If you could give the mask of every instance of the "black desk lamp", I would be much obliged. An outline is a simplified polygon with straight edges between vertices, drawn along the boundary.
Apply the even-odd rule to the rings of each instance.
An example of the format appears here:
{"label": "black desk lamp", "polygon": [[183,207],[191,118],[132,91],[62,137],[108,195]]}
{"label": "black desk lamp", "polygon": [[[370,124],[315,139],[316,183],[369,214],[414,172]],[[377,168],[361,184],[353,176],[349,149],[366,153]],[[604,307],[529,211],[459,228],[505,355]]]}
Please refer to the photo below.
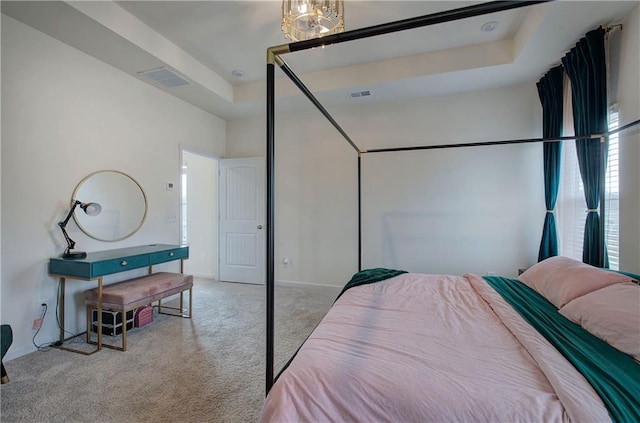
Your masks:
{"label": "black desk lamp", "polygon": [[86,252],[70,252],[75,247],[75,243],[68,235],[65,228],[76,208],[78,205],[88,216],[95,216],[100,214],[102,207],[97,203],[83,203],[77,200],[72,200],[73,204],[68,214],[64,220],[58,223],[59,228],[60,227],[67,242],[68,246],[62,255],[63,258],[86,258]]}

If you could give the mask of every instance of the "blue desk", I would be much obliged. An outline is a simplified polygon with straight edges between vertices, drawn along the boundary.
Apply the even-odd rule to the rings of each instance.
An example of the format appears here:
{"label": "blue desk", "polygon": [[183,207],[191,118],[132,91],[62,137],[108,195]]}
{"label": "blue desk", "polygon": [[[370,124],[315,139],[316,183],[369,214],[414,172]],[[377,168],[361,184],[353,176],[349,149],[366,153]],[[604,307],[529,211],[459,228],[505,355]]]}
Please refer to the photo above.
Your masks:
{"label": "blue desk", "polygon": [[[49,274],[59,277],[60,282],[59,303],[60,338],[58,348],[85,354],[92,354],[102,348],[102,293],[103,277],[109,275],[146,267],[151,274],[153,265],[180,260],[180,272],[184,273],[184,260],[189,258],[189,247],[179,245],[152,244],[146,245],[87,253],[87,257],[80,259],[65,259],[61,257],[54,257],[49,259]],[[65,283],[67,278],[87,281],[98,280],[97,325],[97,348],[89,352],[69,348],[62,345],[64,341],[65,313]]]}

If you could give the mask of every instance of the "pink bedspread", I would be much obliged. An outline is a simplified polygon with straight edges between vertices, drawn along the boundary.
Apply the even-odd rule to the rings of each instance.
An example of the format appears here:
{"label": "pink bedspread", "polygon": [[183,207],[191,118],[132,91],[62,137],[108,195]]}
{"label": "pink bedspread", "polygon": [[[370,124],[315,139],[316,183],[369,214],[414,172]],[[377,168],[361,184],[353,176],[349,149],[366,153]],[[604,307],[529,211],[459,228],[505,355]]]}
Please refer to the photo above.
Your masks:
{"label": "pink bedspread", "polygon": [[610,421],[603,403],[583,377],[542,337],[533,329],[480,277],[473,275],[458,276],[405,274],[385,281],[353,288],[344,293],[301,348],[296,357],[276,382],[265,401],[261,422],[492,422],[591,422]]}

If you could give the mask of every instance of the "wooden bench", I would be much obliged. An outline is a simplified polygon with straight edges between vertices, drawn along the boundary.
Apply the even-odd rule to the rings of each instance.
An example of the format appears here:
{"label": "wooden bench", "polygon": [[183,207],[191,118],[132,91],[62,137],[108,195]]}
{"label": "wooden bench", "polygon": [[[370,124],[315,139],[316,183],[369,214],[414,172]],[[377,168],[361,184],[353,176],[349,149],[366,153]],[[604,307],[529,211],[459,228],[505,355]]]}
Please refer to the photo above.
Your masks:
{"label": "wooden bench", "polygon": [[[122,312],[122,346],[103,344],[103,346],[126,352],[126,313],[139,307],[147,305],[157,301],[159,313],[188,318],[192,318],[192,298],[193,276],[179,273],[159,272],[103,286],[102,294],[102,310]],[[98,344],[91,339],[91,329],[92,325],[91,310],[97,308],[98,288],[85,291],[85,299],[87,318],[87,343]],[[179,308],[163,306],[161,300],[176,294],[180,294],[180,303]],[[189,290],[189,305],[187,315],[183,307],[183,292]],[[164,309],[175,311],[167,313]],[[176,309],[180,312],[175,313]]]}

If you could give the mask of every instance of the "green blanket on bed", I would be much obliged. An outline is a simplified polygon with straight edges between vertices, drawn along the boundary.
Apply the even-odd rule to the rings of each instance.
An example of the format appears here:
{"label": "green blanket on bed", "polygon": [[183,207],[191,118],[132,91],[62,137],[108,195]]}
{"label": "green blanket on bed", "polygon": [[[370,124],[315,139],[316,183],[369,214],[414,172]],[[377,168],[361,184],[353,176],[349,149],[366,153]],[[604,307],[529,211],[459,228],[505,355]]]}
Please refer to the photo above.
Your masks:
{"label": "green blanket on bed", "polygon": [[378,282],[384,280],[406,273],[408,271],[383,268],[373,268],[369,269],[363,270],[353,275],[351,279],[344,287],[336,299],[340,297],[345,291],[353,287],[366,284]]}
{"label": "green blanket on bed", "polygon": [[630,356],[621,352],[562,316],[553,305],[542,296],[517,280],[494,276],[484,276],[485,280],[532,326],[548,340],[581,373],[599,395],[607,408],[613,421],[620,422],[640,422],[640,365]]}

